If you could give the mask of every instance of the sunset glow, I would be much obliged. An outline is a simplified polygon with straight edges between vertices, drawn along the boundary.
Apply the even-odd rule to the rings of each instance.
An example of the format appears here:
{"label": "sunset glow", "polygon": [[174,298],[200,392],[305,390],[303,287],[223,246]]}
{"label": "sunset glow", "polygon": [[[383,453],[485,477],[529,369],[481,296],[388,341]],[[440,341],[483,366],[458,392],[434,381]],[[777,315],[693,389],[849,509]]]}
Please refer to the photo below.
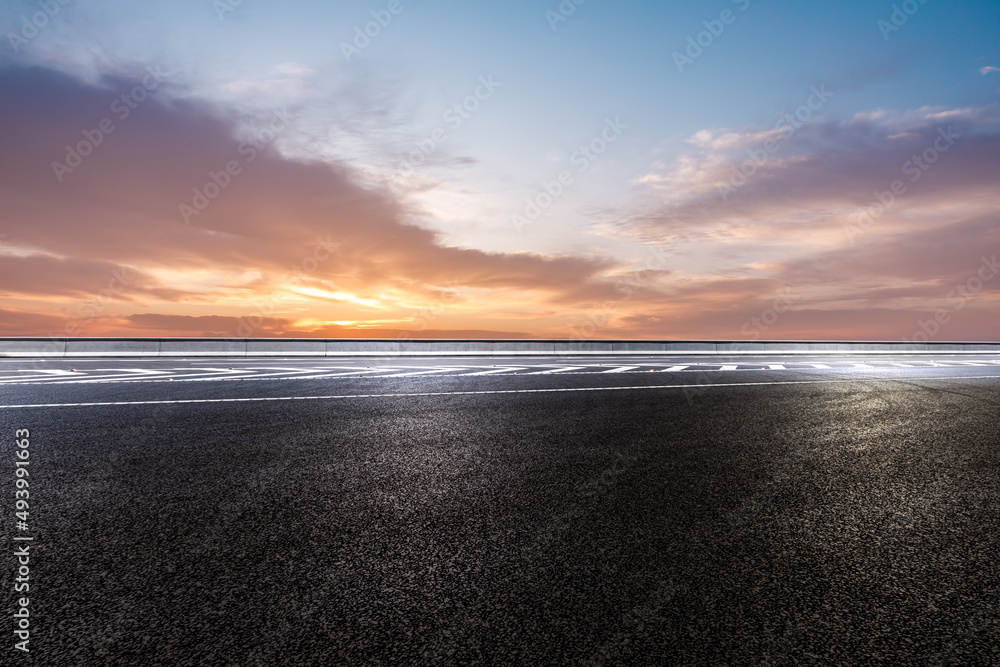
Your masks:
{"label": "sunset glow", "polygon": [[[996,340],[1000,311],[1000,27],[1000,8],[993,2],[925,3],[902,25],[892,24],[892,3],[851,1],[833,4],[726,0],[716,3],[586,2],[566,16],[557,2],[512,2],[470,6],[403,0],[389,22],[370,27],[385,3],[173,2],[134,6],[121,0],[62,1],[42,23],[37,2],[4,3],[0,67],[0,335],[94,336],[429,337],[752,339]],[[788,306],[765,327],[751,324],[779,298]]]}

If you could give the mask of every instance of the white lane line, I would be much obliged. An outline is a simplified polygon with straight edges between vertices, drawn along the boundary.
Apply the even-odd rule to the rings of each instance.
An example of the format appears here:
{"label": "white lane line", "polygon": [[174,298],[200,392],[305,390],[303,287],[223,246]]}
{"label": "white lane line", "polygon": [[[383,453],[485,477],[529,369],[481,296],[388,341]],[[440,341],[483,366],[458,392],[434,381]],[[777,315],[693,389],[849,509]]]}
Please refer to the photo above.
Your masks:
{"label": "white lane line", "polygon": [[406,377],[426,375],[445,372],[465,370],[465,367],[449,367],[447,368],[439,368],[428,370],[397,374],[383,375],[377,376],[386,378],[391,377]]}
{"label": "white lane line", "polygon": [[737,370],[737,365],[724,365],[718,370],[723,371],[732,371]]}
{"label": "white lane line", "polygon": [[78,377],[86,374],[76,371],[50,370],[18,370],[19,373],[39,373],[46,374],[35,377],[25,376],[10,376],[0,377],[0,381],[5,381],[9,380],[17,382],[39,380],[53,380],[55,375],[61,377],[70,376],[74,376]]}
{"label": "white lane line", "polygon": [[784,365],[780,364],[769,364],[768,367],[772,370],[785,370],[786,368]]}
{"label": "white lane line", "polygon": [[[250,373],[245,377],[252,378],[264,378],[282,376],[290,376],[292,375],[306,379],[319,374],[323,374],[323,371],[317,370],[314,371],[300,368],[293,369],[277,367],[260,367],[238,371],[242,374]],[[258,370],[274,370],[280,372],[266,373],[259,373]]]}
{"label": "white lane line", "polygon": [[658,372],[673,372],[682,371],[690,367],[687,365],[681,365],[677,366],[673,366]]}
{"label": "white lane line", "polygon": [[458,375],[459,377],[478,376],[501,373],[514,372],[522,370],[526,370],[526,367],[502,367],[500,368],[494,368],[490,370],[468,373],[463,373]]}
{"label": "white lane line", "polygon": [[[220,398],[206,399],[186,399],[135,401],[0,405],[0,409],[71,407],[93,407],[143,405],[220,403],[310,400],[357,399],[366,398],[395,398],[474,395],[526,394],[543,393],[613,391],[700,388],[773,386],[819,384],[843,384],[863,382],[887,382],[898,383],[902,381],[895,378],[866,378],[862,380],[852,379],[818,380],[773,382],[717,383],[662,385],[564,388],[430,392],[411,393],[307,396]],[[975,379],[1000,379],[1000,375],[970,375],[962,376],[914,378],[906,378],[906,381],[964,380]]]}
{"label": "white lane line", "polygon": [[618,373],[630,371],[640,367],[636,366],[623,366],[621,367],[606,370],[600,372],[604,373]]}
{"label": "white lane line", "polygon": [[77,375],[81,373],[80,371],[53,370],[52,370],[21,370],[17,372],[30,372],[41,373],[51,375]]}
{"label": "white lane line", "polygon": [[[93,382],[98,383],[107,380],[130,380],[140,377],[163,377],[165,371],[160,371],[136,369],[91,369],[95,372],[102,372],[115,371],[114,375],[100,375],[92,376],[84,373],[74,377],[74,379],[46,378],[50,381],[44,384],[85,383]],[[132,373],[132,375],[124,375],[121,373]]]}
{"label": "white lane line", "polygon": [[[186,378],[214,374],[212,379],[218,378],[220,373],[227,374],[227,377],[245,375],[247,371],[232,370],[224,369],[215,369],[199,368],[193,370],[200,370],[211,371],[211,373],[199,373],[187,374],[182,372],[178,375],[178,371],[182,371],[186,369],[169,369],[169,371],[157,371],[157,373],[167,373],[164,375],[156,375],[155,380],[167,380],[176,377]],[[127,382],[140,381],[135,379],[135,376],[112,375],[110,376],[85,376],[78,379],[54,379],[44,384],[95,383]]]}
{"label": "white lane line", "polygon": [[[525,374],[525,375],[546,374],[553,374],[574,371],[582,369],[587,367],[576,366],[578,367],[549,367],[542,371],[537,371]],[[596,374],[603,371],[595,371]],[[540,367],[539,365],[534,367]]]}

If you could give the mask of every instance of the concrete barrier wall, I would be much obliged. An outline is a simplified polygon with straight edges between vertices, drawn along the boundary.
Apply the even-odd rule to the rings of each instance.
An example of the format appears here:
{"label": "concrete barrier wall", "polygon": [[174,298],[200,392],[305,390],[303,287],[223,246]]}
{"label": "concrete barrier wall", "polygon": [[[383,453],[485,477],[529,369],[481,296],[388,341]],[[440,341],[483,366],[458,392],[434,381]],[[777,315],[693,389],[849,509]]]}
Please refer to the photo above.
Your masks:
{"label": "concrete barrier wall", "polygon": [[827,354],[850,353],[881,354],[913,354],[1000,353],[1000,343],[931,342],[927,343],[884,342],[792,341],[656,341],[634,340],[452,340],[418,339],[232,339],[210,338],[0,338],[0,357],[190,357],[361,356],[384,357],[407,356],[585,356],[694,355]]}

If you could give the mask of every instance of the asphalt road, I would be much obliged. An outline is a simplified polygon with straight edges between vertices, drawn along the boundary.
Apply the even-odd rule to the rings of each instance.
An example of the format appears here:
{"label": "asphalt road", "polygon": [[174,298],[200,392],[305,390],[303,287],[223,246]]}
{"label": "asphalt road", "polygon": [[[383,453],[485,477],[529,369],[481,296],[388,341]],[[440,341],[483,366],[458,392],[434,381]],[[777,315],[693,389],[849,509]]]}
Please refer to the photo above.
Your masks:
{"label": "asphalt road", "polygon": [[[769,357],[422,359],[121,359],[0,360],[2,591],[8,645],[0,647],[3,665],[562,664],[1000,664],[1000,359],[996,355]],[[14,649],[16,550],[30,544],[30,654]],[[24,531],[15,524],[15,429],[29,429],[30,506]]]}

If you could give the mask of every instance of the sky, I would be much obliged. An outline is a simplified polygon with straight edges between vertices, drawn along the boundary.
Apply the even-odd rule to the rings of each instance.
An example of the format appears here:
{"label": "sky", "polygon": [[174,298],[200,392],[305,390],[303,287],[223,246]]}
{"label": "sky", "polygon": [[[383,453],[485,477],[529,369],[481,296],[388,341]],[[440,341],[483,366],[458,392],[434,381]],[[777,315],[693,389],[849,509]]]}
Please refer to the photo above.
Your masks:
{"label": "sky", "polygon": [[517,0],[465,3],[424,0],[178,0],[161,4],[114,0],[0,0],[0,336],[390,337],[759,340],[1000,340],[1000,3],[990,0],[702,1]]}

